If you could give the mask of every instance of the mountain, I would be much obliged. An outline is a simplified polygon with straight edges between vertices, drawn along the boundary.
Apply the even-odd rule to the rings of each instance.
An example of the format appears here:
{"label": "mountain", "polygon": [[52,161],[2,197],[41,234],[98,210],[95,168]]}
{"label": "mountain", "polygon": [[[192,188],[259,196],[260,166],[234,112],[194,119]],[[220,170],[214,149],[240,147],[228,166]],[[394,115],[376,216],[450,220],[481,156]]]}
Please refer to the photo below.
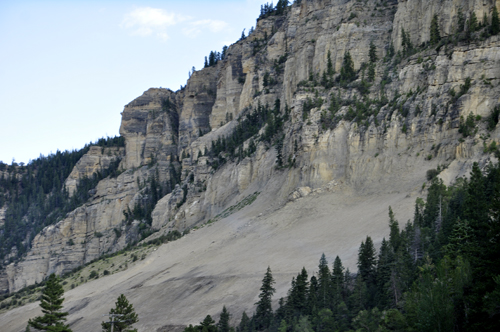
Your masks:
{"label": "mountain", "polygon": [[[121,292],[136,306],[141,320],[137,326],[143,331],[200,322],[206,313],[217,315],[224,303],[234,309],[234,320],[245,310],[251,313],[258,296],[256,291],[268,264],[277,278],[277,298],[285,296],[289,281],[305,262],[315,262],[324,251],[331,262],[337,254],[354,271],[359,243],[369,234],[377,246],[389,233],[387,211],[392,206],[401,222],[412,217],[416,197],[425,197],[430,174],[436,173],[447,185],[468,174],[475,161],[483,168],[492,160],[500,135],[498,128],[500,38],[490,26],[494,6],[500,7],[499,0],[390,1],[301,0],[281,10],[263,10],[254,31],[221,52],[212,52],[205,68],[192,73],[185,87],[175,92],[168,89],[151,88],[123,108],[120,133],[125,145],[92,146],[82,155],[60,185],[69,200],[78,192],[78,185],[93,177],[97,184],[87,190],[85,200],[37,233],[34,229],[5,256],[0,276],[0,287],[8,294],[42,281],[51,273],[66,274],[107,254],[114,253],[140,241],[153,241],[175,231],[185,234],[182,238],[162,246],[126,270],[80,285],[67,293],[65,303],[74,332],[99,328],[100,319]],[[4,313],[0,317],[9,332],[22,330],[28,318],[37,314],[37,305],[33,303]],[[0,217],[8,215],[9,201],[0,209]],[[18,167],[17,174],[28,174],[28,168]],[[315,263],[305,267],[314,272]],[[11,176],[7,169],[1,174]]]}

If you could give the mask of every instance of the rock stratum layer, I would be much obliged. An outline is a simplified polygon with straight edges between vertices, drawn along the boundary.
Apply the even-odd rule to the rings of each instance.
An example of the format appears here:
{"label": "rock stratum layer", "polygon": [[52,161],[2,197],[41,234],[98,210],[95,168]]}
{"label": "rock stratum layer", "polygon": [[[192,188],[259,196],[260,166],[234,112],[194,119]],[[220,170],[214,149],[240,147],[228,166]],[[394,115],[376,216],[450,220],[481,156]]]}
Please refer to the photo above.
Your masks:
{"label": "rock stratum layer", "polygon": [[[265,268],[271,263],[280,277],[278,290],[283,296],[289,279],[304,263],[296,262],[297,269],[284,266],[298,257],[317,259],[323,250],[313,243],[327,245],[328,238],[361,217],[355,210],[363,211],[368,217],[352,236],[336,237],[341,244],[332,255],[344,255],[348,266],[354,267],[355,251],[365,235],[371,235],[377,244],[388,231],[383,215],[389,205],[398,203],[403,220],[410,218],[412,204],[417,196],[423,196],[427,170],[446,166],[439,176],[447,183],[468,173],[472,162],[477,161],[483,166],[493,158],[484,147],[500,140],[499,126],[491,129],[485,121],[500,102],[500,36],[476,36],[471,40],[454,39],[459,14],[491,17],[493,6],[500,8],[500,2],[492,0],[442,0],[388,1],[383,5],[376,1],[304,0],[289,7],[284,15],[260,19],[254,32],[228,48],[226,57],[213,66],[194,72],[183,89],[178,91],[152,88],[126,106],[122,114],[120,133],[125,139],[125,149],[107,153],[92,149],[78,164],[65,183],[70,192],[80,177],[90,175],[116,155],[122,157],[120,176],[102,180],[89,201],[37,235],[26,257],[1,271],[0,284],[8,293],[41,281],[51,273],[65,273],[108,252],[114,252],[139,239],[142,220],[126,221],[123,215],[143,199],[146,192],[143,183],[154,176],[162,183],[171,183],[170,192],[159,200],[151,214],[150,228],[157,231],[152,239],[175,229],[181,232],[202,224],[256,191],[261,193],[258,200],[235,217],[217,225],[220,235],[206,227],[164,247],[144,264],[160,264],[162,254],[173,268],[144,268],[146,272],[135,271],[133,278],[148,280],[135,289],[129,279],[131,273],[92,282],[102,288],[105,282],[116,284],[109,299],[89,293],[88,285],[81,286],[67,294],[72,306],[82,302],[82,297],[109,305],[119,292],[128,292],[136,304],[147,305],[146,298],[161,303],[157,288],[176,289],[176,295],[165,295],[178,309],[163,307],[169,315],[159,315],[140,309],[141,329],[150,331],[165,325],[196,323],[207,312],[216,313],[224,303],[240,310],[250,310],[257,294],[236,285],[247,282],[257,285]],[[214,142],[233,133],[239,122],[261,105],[275,105],[276,98],[280,100],[279,113],[286,117],[282,130],[269,143],[255,136],[241,144],[243,152],[255,144],[255,151],[220,164],[210,152]],[[308,215],[302,211],[299,218],[286,219],[293,206],[313,209],[310,215],[319,219],[310,226],[326,227],[326,213],[335,213],[345,219],[320,233],[307,230]],[[338,80],[347,51],[351,55],[358,78],[346,84]],[[76,309],[70,313],[76,330],[98,315],[97,310]],[[272,239],[293,247],[299,242],[308,244],[311,248],[295,255],[265,244]],[[433,15],[438,15],[440,36],[454,41],[430,46],[430,28]],[[243,259],[251,261],[248,271],[232,270],[217,272],[216,267]],[[190,282],[202,282],[207,292],[199,302],[189,295]],[[242,297],[209,290],[209,284],[219,287],[237,287]],[[371,45],[375,45],[374,81],[367,84]],[[321,84],[330,60],[334,71],[332,84]],[[461,124],[471,113],[474,119],[470,134],[464,135]],[[409,36],[415,50],[405,55],[402,31]],[[227,255],[234,242],[255,253],[245,256],[243,249]],[[146,273],[173,273],[168,277],[146,279]],[[341,206],[330,211],[328,198],[339,200]],[[363,106],[356,102],[368,105],[364,115],[350,116]],[[202,263],[187,252],[195,252],[211,262]],[[293,236],[300,234],[301,240],[283,239],[279,232]],[[364,208],[378,205],[387,205],[376,211]],[[344,101],[332,112],[334,101]],[[212,250],[226,259],[206,254]],[[226,244],[211,244],[207,237]],[[263,137],[269,123],[258,132]],[[243,231],[247,224],[255,233]],[[278,167],[277,159],[283,160],[284,167]],[[313,102],[306,113],[305,104]],[[149,295],[139,293],[141,286]],[[368,100],[385,100],[369,104]]]}

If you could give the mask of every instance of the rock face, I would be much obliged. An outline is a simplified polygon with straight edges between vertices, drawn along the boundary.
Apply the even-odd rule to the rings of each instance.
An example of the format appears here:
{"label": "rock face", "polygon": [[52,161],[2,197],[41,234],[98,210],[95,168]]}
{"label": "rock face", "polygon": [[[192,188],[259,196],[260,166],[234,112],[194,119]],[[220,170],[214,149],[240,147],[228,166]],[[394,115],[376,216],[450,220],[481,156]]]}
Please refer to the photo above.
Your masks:
{"label": "rock face", "polygon": [[115,147],[111,148],[107,148],[96,146],[91,146],[89,152],[82,157],[75,166],[65,182],[65,186],[70,195],[72,195],[76,189],[79,180],[85,177],[90,177],[99,171],[110,167],[112,162],[122,158],[124,154],[124,149]]}
{"label": "rock face", "polygon": [[[286,14],[259,20],[255,31],[245,39],[230,46],[226,57],[215,65],[193,73],[185,88],[176,92],[166,89],[150,89],[126,106],[123,112],[120,132],[126,142],[124,151],[91,149],[80,161],[66,181],[67,188],[71,191],[82,176],[91,174],[117,156],[123,156],[121,167],[126,171],[117,177],[102,180],[91,200],[71,213],[62,221],[43,230],[35,239],[25,260],[10,264],[0,275],[0,286],[13,291],[42,280],[51,272],[64,273],[107,252],[117,250],[138,239],[138,229],[144,221],[125,222],[123,212],[131,209],[146,196],[145,181],[154,176],[162,183],[176,184],[156,205],[151,214],[151,229],[160,231],[154,236],[173,230],[183,231],[206,221],[254,192],[271,192],[278,207],[323,191],[341,187],[343,192],[368,195],[397,193],[402,188],[422,188],[426,171],[439,165],[449,167],[440,175],[448,183],[467,173],[473,160],[485,165],[491,157],[483,147],[500,139],[500,129],[488,130],[485,120],[500,102],[500,36],[481,37],[478,32],[471,42],[451,39],[445,45],[428,47],[431,17],[438,14],[441,37],[454,35],[460,10],[467,19],[473,12],[481,20],[485,13],[490,17],[493,6],[500,7],[500,1],[480,0],[443,0],[387,1],[382,4],[378,1],[310,0],[290,6]],[[213,143],[232,134],[244,117],[260,106],[272,106],[280,99],[279,115],[288,119],[272,143],[262,141],[267,127],[240,145],[243,151],[255,144],[255,151],[232,159],[225,153],[226,162],[221,167],[210,150]],[[339,75],[347,51],[351,55],[358,78],[349,83],[340,83]],[[472,133],[466,136],[459,132],[460,123],[470,114],[475,118]],[[370,44],[375,46],[377,61],[373,63],[374,82],[367,82]],[[403,55],[402,38],[404,28],[416,50],[410,55]],[[335,73],[330,84],[321,85],[330,60]],[[304,105],[312,101],[314,105],[304,112]],[[282,158],[285,167],[278,167],[277,158]],[[397,54],[390,55],[391,44]]]}

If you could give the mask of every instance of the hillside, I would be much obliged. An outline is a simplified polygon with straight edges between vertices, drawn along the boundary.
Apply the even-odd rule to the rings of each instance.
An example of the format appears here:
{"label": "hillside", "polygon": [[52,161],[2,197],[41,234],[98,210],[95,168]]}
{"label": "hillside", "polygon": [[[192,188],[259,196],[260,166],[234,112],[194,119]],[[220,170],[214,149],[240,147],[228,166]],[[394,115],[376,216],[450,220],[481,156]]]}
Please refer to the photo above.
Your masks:
{"label": "hillside", "polygon": [[[223,304],[230,305],[237,320],[243,310],[252,312],[264,270],[271,265],[277,281],[277,298],[286,295],[290,280],[304,264],[311,275],[323,251],[331,263],[336,255],[354,272],[359,244],[369,234],[377,246],[389,233],[387,212],[391,205],[402,225],[413,216],[416,197],[426,197],[429,184],[428,170],[434,170],[446,185],[469,173],[474,161],[484,168],[494,157],[500,137],[497,108],[500,103],[500,35],[491,33],[491,19],[494,6],[500,8],[499,0],[385,1],[301,0],[281,10],[263,12],[253,32],[220,52],[212,53],[205,69],[194,72],[182,90],[151,88],[124,107],[120,131],[125,147],[90,147],[64,179],[64,191],[70,197],[78,192],[78,185],[98,173],[100,177],[74,209],[55,219],[42,230],[19,241],[5,257],[0,275],[0,287],[8,294],[42,281],[51,273],[65,274],[108,253],[113,253],[141,240],[150,241],[175,230],[186,234],[181,239],[165,244],[128,269],[81,285],[67,292],[65,302],[73,332],[99,328],[100,319],[121,292],[127,295],[140,314],[139,331],[152,331],[164,326],[196,324],[208,313],[218,315]],[[35,302],[0,315],[5,331],[20,331],[39,310]],[[257,200],[231,215],[223,212],[257,192]],[[0,217],[10,216],[8,199],[0,210]]]}

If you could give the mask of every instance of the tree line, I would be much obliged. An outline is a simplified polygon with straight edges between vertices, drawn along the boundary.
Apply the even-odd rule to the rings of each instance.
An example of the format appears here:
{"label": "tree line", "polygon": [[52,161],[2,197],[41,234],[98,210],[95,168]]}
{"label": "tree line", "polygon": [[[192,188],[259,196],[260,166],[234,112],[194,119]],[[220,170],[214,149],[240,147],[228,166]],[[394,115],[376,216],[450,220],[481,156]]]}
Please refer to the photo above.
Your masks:
{"label": "tree line", "polygon": [[238,325],[232,327],[228,325],[229,310],[224,306],[218,324],[209,315],[199,325],[186,327],[185,332],[204,331],[239,331],[243,332],[264,331],[472,331],[497,331],[500,326],[500,243],[500,166],[489,165],[483,172],[475,162],[469,179],[461,178],[452,186],[446,187],[438,177],[433,178],[426,201],[417,198],[413,220],[401,228],[391,208],[389,208],[389,240],[383,239],[378,253],[371,238],[367,236],[360,246],[358,252],[357,273],[352,273],[343,266],[341,259],[337,255],[330,269],[325,254],[319,259],[318,272],[310,276],[304,267],[293,279],[286,298],[279,299],[278,309],[272,309],[272,297],[275,291],[271,269],[266,270],[254,314],[250,317],[244,312]]}
{"label": "tree line", "polygon": [[[87,144],[80,150],[57,152],[48,156],[41,156],[26,165],[13,162],[10,166],[0,162],[0,207],[6,206],[5,223],[0,234],[0,261],[4,261],[6,255],[14,253],[7,263],[12,261],[21,256],[29,249],[34,236],[47,226],[55,223],[63,218],[69,212],[85,203],[91,195],[88,191],[94,188],[100,180],[108,176],[117,176],[119,172],[118,168],[120,160],[118,156],[107,168],[99,171],[90,177],[85,177],[80,180],[73,195],[70,196],[64,185],[65,181],[80,158],[87,153],[91,146],[112,147],[124,147],[124,139],[120,137],[100,138],[96,143]],[[11,252],[14,246],[15,251]]]}

